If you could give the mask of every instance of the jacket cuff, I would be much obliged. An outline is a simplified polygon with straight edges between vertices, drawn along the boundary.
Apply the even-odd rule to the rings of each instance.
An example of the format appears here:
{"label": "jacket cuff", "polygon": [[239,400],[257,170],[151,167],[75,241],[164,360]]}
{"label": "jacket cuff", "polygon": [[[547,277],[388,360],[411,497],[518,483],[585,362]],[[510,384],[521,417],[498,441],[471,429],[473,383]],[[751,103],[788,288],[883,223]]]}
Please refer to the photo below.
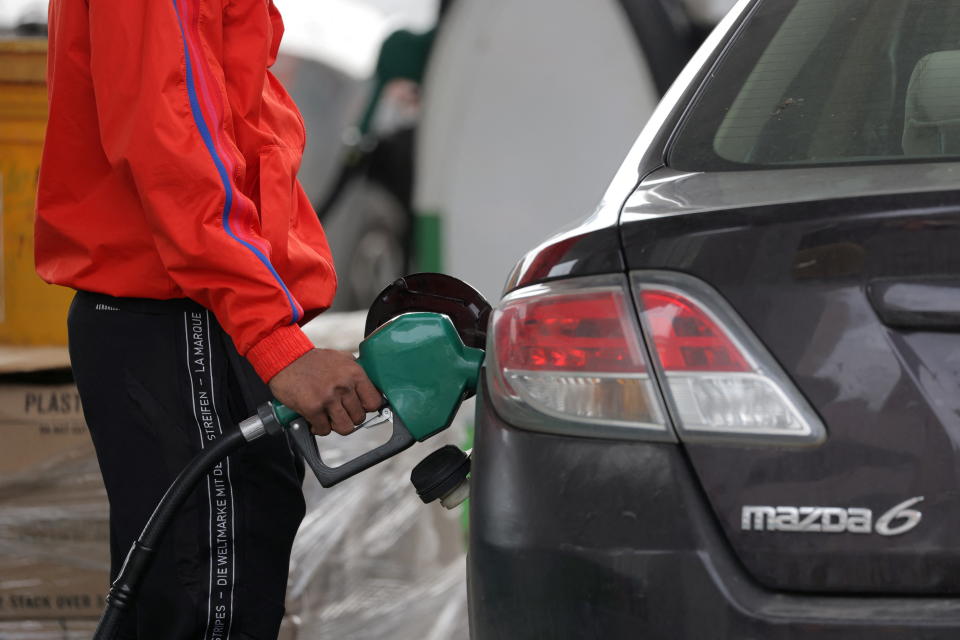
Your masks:
{"label": "jacket cuff", "polygon": [[277,329],[252,347],[245,356],[258,374],[267,384],[279,372],[294,361],[314,348],[313,344],[298,325],[289,325]]}

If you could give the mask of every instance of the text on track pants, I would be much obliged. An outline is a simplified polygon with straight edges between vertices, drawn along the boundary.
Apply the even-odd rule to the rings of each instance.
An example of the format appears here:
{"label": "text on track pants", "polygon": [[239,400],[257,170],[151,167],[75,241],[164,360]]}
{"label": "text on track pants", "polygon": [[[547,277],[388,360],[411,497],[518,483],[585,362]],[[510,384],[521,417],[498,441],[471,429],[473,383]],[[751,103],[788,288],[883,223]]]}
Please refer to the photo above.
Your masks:
{"label": "text on track pants", "polygon": [[[268,390],[207,310],[188,300],[161,301],[112,297],[80,291],[71,305],[68,323],[72,367],[110,501],[112,577],[116,575],[129,548],[170,483],[194,455],[257,410],[257,406],[271,398]],[[263,438],[230,456],[201,483],[176,518],[159,549],[122,637],[139,640],[275,640],[282,617],[291,544],[305,510],[301,489],[303,466],[285,438]]]}

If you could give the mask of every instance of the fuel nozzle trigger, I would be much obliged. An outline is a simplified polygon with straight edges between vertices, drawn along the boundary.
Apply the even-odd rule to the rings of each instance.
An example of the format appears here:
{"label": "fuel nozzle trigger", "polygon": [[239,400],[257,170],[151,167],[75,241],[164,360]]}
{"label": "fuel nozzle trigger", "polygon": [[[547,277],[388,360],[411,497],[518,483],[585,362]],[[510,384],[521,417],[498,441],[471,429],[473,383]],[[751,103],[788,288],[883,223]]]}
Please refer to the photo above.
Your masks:
{"label": "fuel nozzle trigger", "polygon": [[[296,447],[323,487],[328,488],[397,454],[413,445],[417,441],[397,416],[393,415],[393,432],[391,438],[384,444],[339,466],[331,467],[324,463],[317,444],[317,440],[310,430],[309,424],[302,418],[298,418],[290,424],[289,431]],[[378,424],[384,421],[379,416],[368,421]],[[358,427],[363,428],[367,423]]]}

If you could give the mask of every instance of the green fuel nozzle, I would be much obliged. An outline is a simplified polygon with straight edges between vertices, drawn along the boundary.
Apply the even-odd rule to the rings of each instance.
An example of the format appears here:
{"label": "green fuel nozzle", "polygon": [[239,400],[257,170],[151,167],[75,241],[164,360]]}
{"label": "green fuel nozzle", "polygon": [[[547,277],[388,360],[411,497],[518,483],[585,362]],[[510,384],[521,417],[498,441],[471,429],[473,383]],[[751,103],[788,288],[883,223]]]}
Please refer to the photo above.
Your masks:
{"label": "green fuel nozzle", "polygon": [[330,467],[324,463],[315,439],[306,421],[293,411],[276,401],[263,405],[255,418],[268,434],[283,428],[289,431],[296,446],[323,486],[330,487],[448,428],[452,422],[462,401],[475,394],[485,354],[483,350],[465,346],[449,317],[441,313],[427,312],[411,312],[394,317],[360,343],[358,362],[387,401],[381,417],[368,422],[383,422],[387,417],[393,422],[393,434],[388,442],[337,467]]}

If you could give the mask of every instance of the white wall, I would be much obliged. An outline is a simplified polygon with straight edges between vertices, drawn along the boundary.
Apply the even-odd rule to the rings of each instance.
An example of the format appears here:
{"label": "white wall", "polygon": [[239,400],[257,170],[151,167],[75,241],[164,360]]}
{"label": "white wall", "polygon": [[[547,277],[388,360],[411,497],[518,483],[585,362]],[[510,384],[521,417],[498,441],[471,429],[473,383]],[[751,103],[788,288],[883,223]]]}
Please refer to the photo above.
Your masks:
{"label": "white wall", "polygon": [[591,212],[656,103],[656,91],[634,35],[615,0],[461,0],[454,8],[438,42],[426,83],[425,111],[419,139],[416,204],[419,212],[443,212],[444,270],[469,282],[496,300],[511,268],[522,255],[560,227]]}

